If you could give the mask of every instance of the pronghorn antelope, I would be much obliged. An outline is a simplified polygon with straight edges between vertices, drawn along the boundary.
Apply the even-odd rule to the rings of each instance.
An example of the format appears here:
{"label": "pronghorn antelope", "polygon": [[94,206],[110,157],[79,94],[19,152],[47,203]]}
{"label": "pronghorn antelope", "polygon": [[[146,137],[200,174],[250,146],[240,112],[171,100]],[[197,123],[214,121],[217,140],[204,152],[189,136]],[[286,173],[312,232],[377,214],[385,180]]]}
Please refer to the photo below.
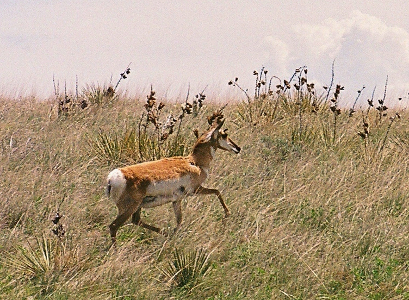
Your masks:
{"label": "pronghorn antelope", "polygon": [[219,115],[214,115],[212,125],[209,130],[200,136],[194,146],[191,154],[185,157],[177,157],[165,158],[160,160],[141,163],[134,165],[116,169],[110,172],[107,179],[107,194],[115,203],[118,209],[118,217],[109,225],[112,242],[115,243],[117,230],[132,214],[132,223],[159,233],[163,233],[159,228],[142,222],[140,218],[141,208],[151,208],[172,202],[177,224],[175,231],[179,230],[182,220],[181,201],[184,196],[195,194],[216,194],[223,208],[226,218],[230,213],[218,189],[203,188],[202,183],[206,180],[210,164],[214,157],[216,149],[220,149],[238,154],[241,149],[227,135],[226,130],[220,130],[224,122],[223,116],[219,112]]}

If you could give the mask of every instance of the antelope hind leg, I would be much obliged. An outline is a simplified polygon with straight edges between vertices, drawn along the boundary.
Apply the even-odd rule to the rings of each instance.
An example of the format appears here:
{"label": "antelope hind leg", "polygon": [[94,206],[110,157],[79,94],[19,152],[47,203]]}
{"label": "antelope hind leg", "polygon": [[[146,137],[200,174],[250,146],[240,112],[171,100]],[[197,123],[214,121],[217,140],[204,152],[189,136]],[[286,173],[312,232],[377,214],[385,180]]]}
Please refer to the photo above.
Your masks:
{"label": "antelope hind leg", "polygon": [[133,211],[127,211],[121,214],[118,214],[117,218],[109,225],[111,238],[113,245],[116,241],[116,234],[119,228],[120,227],[124,224],[127,219],[131,216],[132,212]]}
{"label": "antelope hind leg", "polygon": [[142,227],[153,231],[159,233],[164,234],[162,230],[154,226],[147,224],[142,221],[141,220],[140,216],[141,212],[141,208],[137,208],[139,209],[132,215],[132,223],[134,224]]}

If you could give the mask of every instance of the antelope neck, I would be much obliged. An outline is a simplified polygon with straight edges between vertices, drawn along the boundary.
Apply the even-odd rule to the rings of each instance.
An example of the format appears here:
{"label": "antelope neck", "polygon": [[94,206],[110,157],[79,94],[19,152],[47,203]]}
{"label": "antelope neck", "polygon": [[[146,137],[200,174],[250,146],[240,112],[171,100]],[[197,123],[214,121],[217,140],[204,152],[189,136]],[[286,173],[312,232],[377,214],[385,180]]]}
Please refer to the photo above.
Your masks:
{"label": "antelope neck", "polygon": [[216,149],[216,147],[212,145],[206,144],[199,144],[195,146],[191,155],[194,161],[195,165],[205,169],[209,168],[211,161],[213,160]]}

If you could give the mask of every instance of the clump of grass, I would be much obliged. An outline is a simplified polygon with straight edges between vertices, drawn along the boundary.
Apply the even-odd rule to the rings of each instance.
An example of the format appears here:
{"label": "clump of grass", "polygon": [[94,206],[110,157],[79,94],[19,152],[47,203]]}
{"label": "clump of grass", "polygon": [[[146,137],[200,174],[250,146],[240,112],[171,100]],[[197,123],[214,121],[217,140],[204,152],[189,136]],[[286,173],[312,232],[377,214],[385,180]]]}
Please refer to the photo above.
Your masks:
{"label": "clump of grass", "polygon": [[112,87],[110,86],[107,87],[94,84],[88,84],[83,88],[82,92],[83,106],[81,106],[85,109],[86,107],[93,106],[99,106],[109,102],[110,101],[114,98],[114,92]]}
{"label": "clump of grass", "polygon": [[130,66],[131,62],[121,74],[115,86],[110,85],[106,86],[92,85],[87,85],[83,90],[82,97],[81,108],[85,108],[91,105],[101,105],[112,102],[113,100],[118,99],[117,89],[121,81],[127,79],[131,71]]}
{"label": "clump of grass", "polygon": [[206,253],[205,249],[199,249],[193,250],[186,252],[180,250],[176,248],[173,253],[173,258],[166,267],[161,270],[164,275],[166,276],[168,283],[176,287],[185,289],[190,290],[196,286],[199,282],[207,273],[211,265],[210,260],[210,253]]}
{"label": "clump of grass", "polygon": [[30,278],[41,276],[51,272],[56,267],[54,263],[56,259],[55,254],[56,256],[57,250],[56,243],[44,236],[41,238],[36,238],[36,242],[34,246],[29,243],[27,247],[19,246],[14,254],[9,253],[6,257],[6,264],[12,268],[17,275]]}
{"label": "clump of grass", "polygon": [[135,128],[131,127],[125,129],[125,132],[121,134],[117,133],[108,133],[101,130],[99,132],[96,136],[90,136],[87,141],[93,152],[95,153],[99,160],[106,162],[108,164],[113,164],[134,162],[139,160],[139,154],[138,150],[139,146],[138,137],[137,137]]}
{"label": "clump of grass", "polygon": [[40,237],[36,237],[34,243],[27,240],[27,246],[18,245],[13,252],[8,252],[3,258],[6,266],[10,267],[11,273],[19,278],[24,278],[41,282],[47,281],[60,275],[65,272],[69,273],[75,270],[78,266],[80,259],[76,248],[71,249],[66,242],[60,239],[56,240],[43,235]]}

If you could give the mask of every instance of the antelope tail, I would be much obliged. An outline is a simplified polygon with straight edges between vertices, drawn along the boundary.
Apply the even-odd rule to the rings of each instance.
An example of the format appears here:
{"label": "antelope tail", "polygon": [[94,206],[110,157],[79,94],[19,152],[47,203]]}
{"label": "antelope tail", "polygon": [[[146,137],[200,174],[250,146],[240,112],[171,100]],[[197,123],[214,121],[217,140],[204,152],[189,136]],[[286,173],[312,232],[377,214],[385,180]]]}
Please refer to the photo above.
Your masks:
{"label": "antelope tail", "polygon": [[108,198],[110,197],[111,189],[112,187],[110,181],[108,181],[106,188],[106,194]]}

